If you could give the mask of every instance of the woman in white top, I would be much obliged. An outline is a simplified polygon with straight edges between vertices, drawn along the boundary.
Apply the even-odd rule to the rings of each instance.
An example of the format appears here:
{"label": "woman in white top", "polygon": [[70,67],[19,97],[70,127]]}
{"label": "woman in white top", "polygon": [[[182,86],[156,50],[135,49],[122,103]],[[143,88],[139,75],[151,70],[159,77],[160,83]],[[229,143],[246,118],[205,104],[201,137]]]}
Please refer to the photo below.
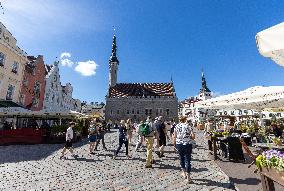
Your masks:
{"label": "woman in white top", "polygon": [[181,121],[176,125],[175,130],[173,136],[174,141],[174,145],[176,148],[179,154],[180,159],[180,163],[182,170],[182,175],[190,184],[192,181],[190,177],[191,165],[192,142],[195,138],[195,137],[191,127],[186,123],[187,118],[182,116],[179,120]]}

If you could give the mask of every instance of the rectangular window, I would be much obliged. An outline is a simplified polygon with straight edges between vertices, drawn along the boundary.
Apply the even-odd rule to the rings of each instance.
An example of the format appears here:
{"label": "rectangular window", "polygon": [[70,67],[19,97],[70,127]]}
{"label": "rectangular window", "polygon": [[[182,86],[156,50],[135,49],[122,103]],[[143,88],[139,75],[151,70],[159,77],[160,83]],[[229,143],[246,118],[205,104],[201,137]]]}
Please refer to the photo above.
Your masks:
{"label": "rectangular window", "polygon": [[15,86],[14,86],[10,84],[9,84],[6,97],[6,100],[12,100],[13,98],[13,97]]}
{"label": "rectangular window", "polygon": [[127,114],[129,114],[129,110],[127,110]]}
{"label": "rectangular window", "polygon": [[32,98],[32,103],[33,107],[38,107],[39,101],[39,99],[35,97]]}
{"label": "rectangular window", "polygon": [[152,115],[152,109],[149,109],[149,115]]}
{"label": "rectangular window", "polygon": [[134,108],[132,111],[132,114],[135,114]]}
{"label": "rectangular window", "polygon": [[16,74],[18,73],[18,70],[19,64],[15,61],[12,66],[12,72]]}
{"label": "rectangular window", "polygon": [[119,110],[117,110],[117,114],[119,114]]}
{"label": "rectangular window", "polygon": [[145,109],[145,115],[148,115],[148,109]]}
{"label": "rectangular window", "polygon": [[23,95],[24,94],[20,95],[19,101],[21,105],[24,105],[25,96]]}
{"label": "rectangular window", "polygon": [[5,60],[5,56],[1,51],[0,53],[0,66],[4,66]]}
{"label": "rectangular window", "polygon": [[139,114],[139,110],[137,110],[137,114]]}
{"label": "rectangular window", "polygon": [[40,97],[40,83],[37,81],[36,80],[34,87],[34,92],[35,96]]}
{"label": "rectangular window", "polygon": [[24,77],[23,84],[26,88],[28,85],[28,81],[27,77]]}
{"label": "rectangular window", "polygon": [[112,109],[110,112],[111,116],[113,113]]}
{"label": "rectangular window", "polygon": [[166,114],[168,117],[169,113],[169,109],[166,109]]}

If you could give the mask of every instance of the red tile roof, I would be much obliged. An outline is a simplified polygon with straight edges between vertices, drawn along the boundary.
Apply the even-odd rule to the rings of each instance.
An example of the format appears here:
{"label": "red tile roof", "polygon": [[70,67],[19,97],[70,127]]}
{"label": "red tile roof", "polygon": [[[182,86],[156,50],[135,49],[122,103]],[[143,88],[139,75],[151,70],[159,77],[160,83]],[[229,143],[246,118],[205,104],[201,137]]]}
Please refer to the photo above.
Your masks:
{"label": "red tile roof", "polygon": [[140,96],[138,97],[147,96],[175,96],[175,91],[173,85],[173,83],[119,83],[114,86],[115,87],[110,87],[109,90],[109,97],[121,97]]}

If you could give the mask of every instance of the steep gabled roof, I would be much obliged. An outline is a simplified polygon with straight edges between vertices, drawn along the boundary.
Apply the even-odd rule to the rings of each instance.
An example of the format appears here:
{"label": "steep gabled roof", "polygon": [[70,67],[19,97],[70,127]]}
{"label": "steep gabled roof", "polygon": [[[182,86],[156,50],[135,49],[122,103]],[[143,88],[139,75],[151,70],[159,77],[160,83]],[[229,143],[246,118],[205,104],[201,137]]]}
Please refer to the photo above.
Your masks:
{"label": "steep gabled roof", "polygon": [[139,96],[137,97],[156,96],[170,96],[175,97],[175,92],[174,87],[172,83],[119,83],[114,86],[115,87],[110,87],[109,90],[109,97],[134,97]]}

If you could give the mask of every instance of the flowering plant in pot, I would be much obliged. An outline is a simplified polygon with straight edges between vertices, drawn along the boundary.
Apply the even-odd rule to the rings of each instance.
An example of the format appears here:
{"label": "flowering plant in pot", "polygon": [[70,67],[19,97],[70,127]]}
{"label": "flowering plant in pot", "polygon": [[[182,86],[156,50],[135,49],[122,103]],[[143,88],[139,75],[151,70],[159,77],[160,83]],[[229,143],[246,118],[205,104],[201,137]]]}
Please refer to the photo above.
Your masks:
{"label": "flowering plant in pot", "polygon": [[261,169],[266,167],[267,168],[273,168],[278,170],[284,173],[284,152],[279,151],[271,149],[271,150],[264,151],[263,153],[256,158],[256,166]]}

